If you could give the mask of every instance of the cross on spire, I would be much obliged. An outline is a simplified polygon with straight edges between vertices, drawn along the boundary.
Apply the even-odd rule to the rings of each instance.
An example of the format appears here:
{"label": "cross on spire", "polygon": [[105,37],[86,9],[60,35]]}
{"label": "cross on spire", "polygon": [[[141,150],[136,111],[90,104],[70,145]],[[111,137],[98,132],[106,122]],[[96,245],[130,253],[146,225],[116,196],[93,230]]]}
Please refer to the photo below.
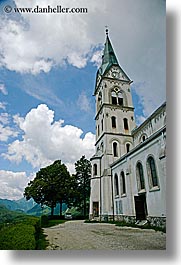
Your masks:
{"label": "cross on spire", "polygon": [[109,26],[105,26],[106,30],[105,30],[107,37],[108,35],[108,30],[109,32],[108,27]]}

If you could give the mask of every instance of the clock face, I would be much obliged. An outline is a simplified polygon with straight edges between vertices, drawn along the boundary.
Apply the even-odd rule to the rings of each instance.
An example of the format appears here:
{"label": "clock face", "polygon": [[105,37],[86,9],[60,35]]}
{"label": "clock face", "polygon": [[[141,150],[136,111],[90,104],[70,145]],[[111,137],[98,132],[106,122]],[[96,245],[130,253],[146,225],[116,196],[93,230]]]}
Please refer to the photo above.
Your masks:
{"label": "clock face", "polygon": [[116,71],[113,71],[111,74],[113,78],[119,78],[120,76],[120,72]]}

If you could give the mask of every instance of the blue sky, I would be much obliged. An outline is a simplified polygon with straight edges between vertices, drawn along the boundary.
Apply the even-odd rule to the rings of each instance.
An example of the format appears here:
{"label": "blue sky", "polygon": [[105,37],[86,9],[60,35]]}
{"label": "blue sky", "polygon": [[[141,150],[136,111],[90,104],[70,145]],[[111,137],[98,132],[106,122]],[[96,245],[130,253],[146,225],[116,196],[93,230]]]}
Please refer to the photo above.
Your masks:
{"label": "blue sky", "polygon": [[[0,0],[0,6],[0,112],[0,198],[18,199],[22,196],[23,190],[29,180],[33,178],[38,169],[51,163],[56,159],[61,159],[73,173],[75,163],[84,153],[89,159],[94,152],[95,117],[95,100],[93,96],[96,72],[101,58],[102,50],[105,39],[105,26],[109,25],[109,35],[120,65],[133,82],[132,92],[136,118],[138,125],[159,106],[165,101],[165,0],[147,0],[109,0],[97,1],[79,0],[61,1],[62,7],[88,7],[88,14],[24,14],[6,13],[2,10],[8,5],[20,7],[31,7],[42,6],[42,0],[24,0],[4,1]],[[53,7],[59,4],[59,0],[44,0],[43,7],[49,5]]]}

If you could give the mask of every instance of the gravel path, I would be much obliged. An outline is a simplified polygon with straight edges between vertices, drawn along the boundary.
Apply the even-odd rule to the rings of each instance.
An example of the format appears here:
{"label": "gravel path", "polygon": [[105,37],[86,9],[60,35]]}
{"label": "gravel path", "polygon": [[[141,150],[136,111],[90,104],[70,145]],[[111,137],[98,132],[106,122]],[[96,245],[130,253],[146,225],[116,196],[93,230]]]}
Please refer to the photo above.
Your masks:
{"label": "gravel path", "polygon": [[48,250],[95,250],[136,250],[162,250],[166,249],[166,234],[161,232],[157,232],[153,230],[125,227],[118,227],[114,225],[110,224],[94,223],[84,223],[84,221],[69,221],[59,225],[49,228],[45,228],[44,232],[47,236],[49,243]]}

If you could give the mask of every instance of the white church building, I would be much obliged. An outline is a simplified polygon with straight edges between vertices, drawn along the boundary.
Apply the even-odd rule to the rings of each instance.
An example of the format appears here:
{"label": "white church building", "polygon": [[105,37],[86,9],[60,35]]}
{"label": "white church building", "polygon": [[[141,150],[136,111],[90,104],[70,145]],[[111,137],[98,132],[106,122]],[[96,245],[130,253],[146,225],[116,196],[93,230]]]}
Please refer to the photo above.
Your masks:
{"label": "white church building", "polygon": [[106,40],[101,65],[97,72],[94,95],[96,100],[96,113],[95,117],[96,125],[96,151],[91,160],[92,167],[90,205],[90,219],[101,220],[117,220],[135,223],[146,221],[155,226],[166,227],[166,103],[164,103],[157,109],[140,125],[136,126],[130,85],[133,83],[120,66],[117,59],[110,41],[107,29],[106,34]]}

